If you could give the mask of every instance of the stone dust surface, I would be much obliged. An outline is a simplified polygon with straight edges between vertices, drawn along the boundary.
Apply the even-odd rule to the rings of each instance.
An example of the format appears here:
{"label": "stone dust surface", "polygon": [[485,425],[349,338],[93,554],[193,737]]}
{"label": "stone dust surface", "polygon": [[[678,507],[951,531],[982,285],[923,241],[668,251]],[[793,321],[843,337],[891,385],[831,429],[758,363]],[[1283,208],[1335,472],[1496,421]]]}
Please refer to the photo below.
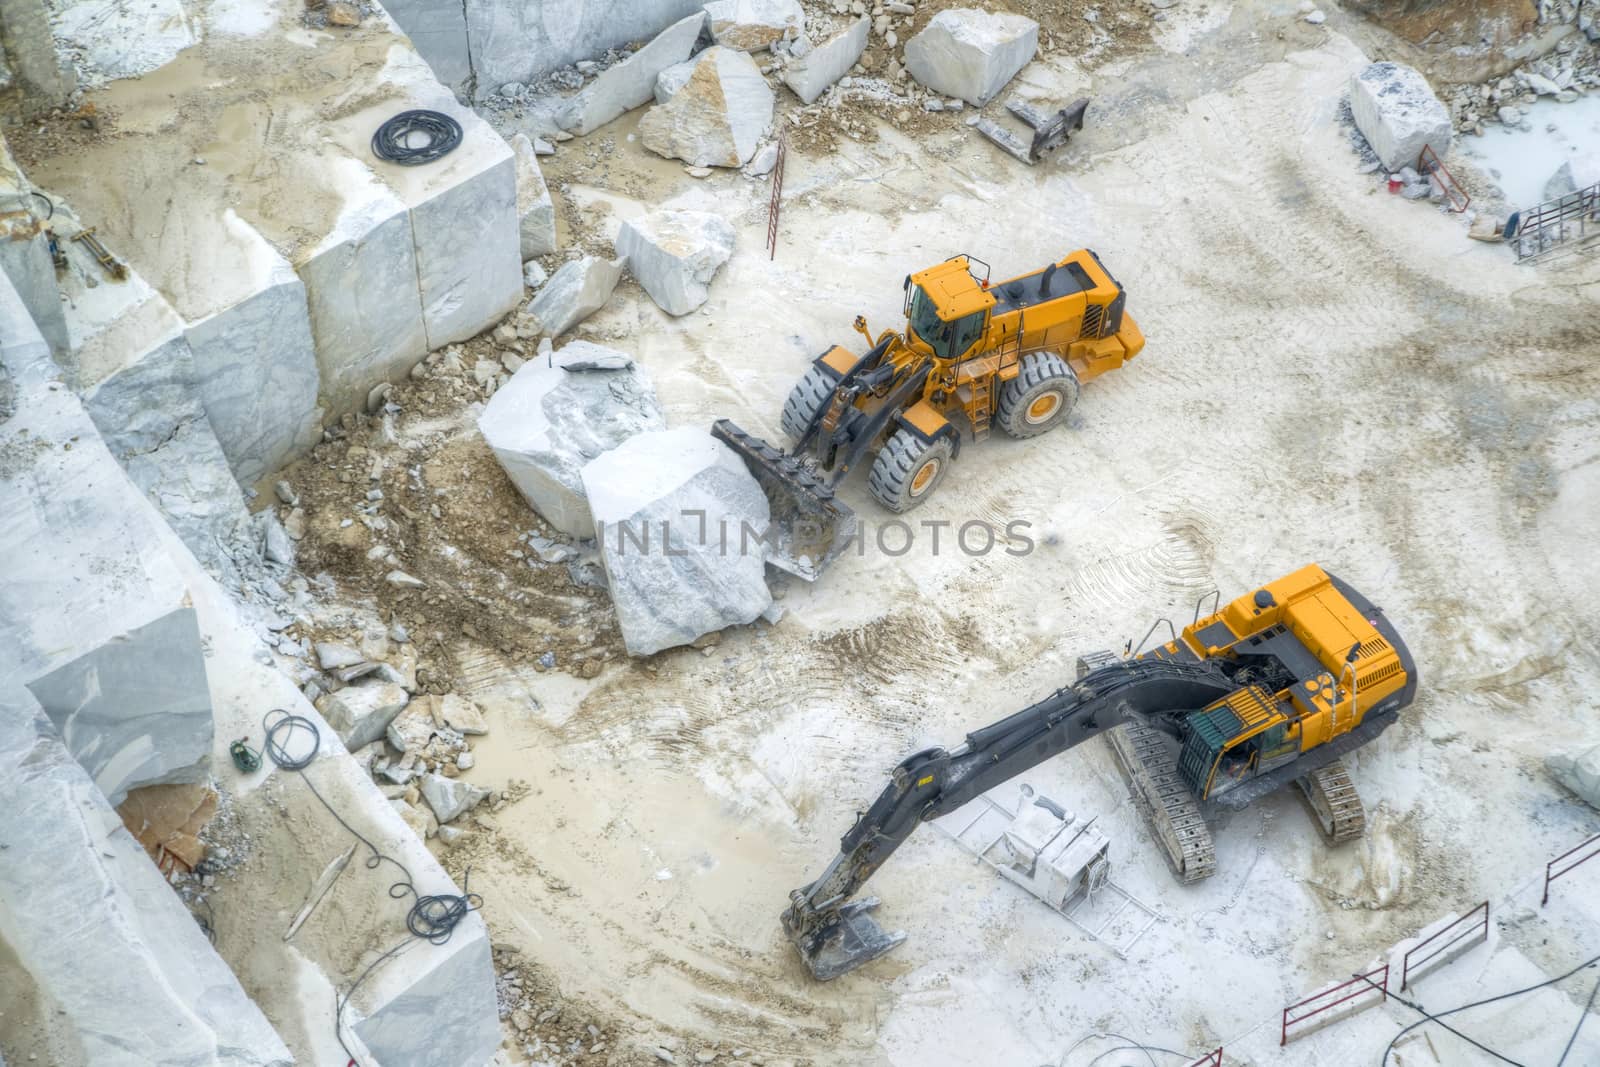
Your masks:
{"label": "stone dust surface", "polygon": [[[1600,392],[1600,276],[1592,257],[1529,271],[1434,207],[1384,195],[1356,166],[1336,116],[1340,93],[1366,59],[1341,35],[1302,23],[1292,4],[1242,4],[1189,41],[1215,63],[1164,52],[1123,57],[1086,72],[1105,114],[1052,163],[1024,170],[958,125],[928,135],[878,122],[870,136],[791,154],[777,258],[765,254],[767,185],[730,172],[699,181],[650,157],[619,124],[559,147],[545,168],[574,242],[604,248],[620,213],[658,205],[720,211],[737,227],[740,245],[700,312],[674,320],[629,286],[578,332],[631,352],[651,372],[671,425],[705,425],[724,415],[776,442],[782,400],[809,360],[833,342],[850,344],[855,313],[878,329],[898,319],[903,275],[965,250],[1009,277],[1088,245],[1122,281],[1149,345],[1134,363],[1089,385],[1066,427],[1030,442],[994,437],[965,451],[934,499],[910,517],[916,543],[903,553],[870,540],[814,585],[788,584],[782,621],[725,632],[719,644],[632,661],[617,654],[604,596],[503,558],[536,522],[475,440],[472,389],[421,381],[398,389],[397,445],[373,447],[374,426],[310,458],[292,478],[317,512],[301,551],[353,599],[442,635],[424,657],[492,723],[463,778],[498,789],[517,779],[529,792],[478,823],[446,863],[485,897],[484,917],[539,995],[578,1002],[612,1034],[604,1050],[544,1059],[624,1063],[659,1046],[679,1061],[845,1064],[1088,1063],[1104,1031],[1196,1053],[1224,1042],[1270,1057],[1281,1004],[1351,970],[1432,920],[1519,891],[1546,860],[1592,833],[1592,817],[1541,772],[1552,720],[1568,721],[1600,680],[1592,606],[1600,587],[1585,560],[1600,496],[1592,398]],[[1182,622],[1209,589],[1230,595],[1316,560],[1383,604],[1416,653],[1423,689],[1401,724],[1349,761],[1371,819],[1364,841],[1329,851],[1295,796],[1275,795],[1215,826],[1219,875],[1193,888],[1174,885],[1103,745],[1090,743],[1030,772],[1026,781],[1111,834],[1114,879],[1161,914],[1123,960],[925,830],[873,878],[883,924],[909,936],[890,956],[828,985],[810,981],[776,922],[790,891],[816,876],[897,760],[1025,706],[1069,679],[1076,655],[1138,639],[1159,615]],[[366,560],[368,529],[340,525],[369,476],[351,444],[395,458],[380,476],[388,515],[437,502],[444,519],[400,522],[393,549],[442,601],[394,596]],[[1510,924],[1497,935],[1552,974],[1580,958],[1582,924],[1554,917]],[[1375,1012],[1299,1046],[1324,1062],[1372,1062],[1397,1028]],[[1554,1061],[1569,1024],[1532,1008],[1492,1024],[1526,1059]],[[971,523],[1022,531],[982,554],[951,547],[952,531]],[[843,496],[870,523],[888,519],[853,482]],[[598,649],[597,678],[560,668]],[[1436,1032],[1439,1062],[1473,1062]],[[471,557],[471,585],[449,568],[451,552]],[[543,648],[557,649],[558,670],[536,669]],[[512,1063],[543,1061],[508,1040]]]}

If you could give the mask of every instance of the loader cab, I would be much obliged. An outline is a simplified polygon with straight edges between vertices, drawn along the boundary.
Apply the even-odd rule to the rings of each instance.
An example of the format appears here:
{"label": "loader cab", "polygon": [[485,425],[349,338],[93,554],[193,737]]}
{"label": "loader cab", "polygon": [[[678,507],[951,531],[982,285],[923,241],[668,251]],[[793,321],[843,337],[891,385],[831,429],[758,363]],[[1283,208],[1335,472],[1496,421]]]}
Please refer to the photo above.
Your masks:
{"label": "loader cab", "polygon": [[959,360],[971,353],[984,337],[995,298],[970,268],[967,257],[961,256],[905,278],[905,312],[909,334],[929,347],[938,360]]}

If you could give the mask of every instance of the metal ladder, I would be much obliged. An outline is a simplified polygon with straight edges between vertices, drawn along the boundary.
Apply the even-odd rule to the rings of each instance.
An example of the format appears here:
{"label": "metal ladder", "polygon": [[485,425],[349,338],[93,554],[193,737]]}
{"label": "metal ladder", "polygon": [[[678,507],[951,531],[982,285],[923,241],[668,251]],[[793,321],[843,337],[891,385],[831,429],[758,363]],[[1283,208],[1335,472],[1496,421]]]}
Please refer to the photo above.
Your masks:
{"label": "metal ladder", "polygon": [[992,405],[992,384],[994,376],[990,373],[971,380],[968,411],[975,441],[982,441],[989,435]]}

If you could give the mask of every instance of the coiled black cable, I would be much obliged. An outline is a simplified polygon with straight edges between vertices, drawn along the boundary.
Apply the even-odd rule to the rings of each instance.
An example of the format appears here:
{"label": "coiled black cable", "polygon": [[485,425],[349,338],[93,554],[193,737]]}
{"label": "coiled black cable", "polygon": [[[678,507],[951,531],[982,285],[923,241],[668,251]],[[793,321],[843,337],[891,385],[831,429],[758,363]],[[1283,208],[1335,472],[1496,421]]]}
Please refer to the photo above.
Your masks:
{"label": "coiled black cable", "polygon": [[[377,966],[420,939],[437,946],[449,941],[456,926],[470,913],[482,907],[482,896],[469,891],[470,867],[463,873],[462,894],[418,894],[410,870],[399,860],[380,851],[374,843],[349,824],[321,794],[305,771],[314,761],[320,749],[320,730],[309,718],[274,708],[262,719],[265,736],[263,750],[278,768],[299,773],[306,786],[338,823],[370,851],[364,865],[370,870],[386,862],[398,868],[405,876],[388,887],[391,899],[414,898],[405,918],[410,936],[371,962],[342,997],[336,997],[335,1029],[337,1038],[352,1063],[355,1059],[343,1037],[342,1013],[352,996]],[[302,743],[296,747],[293,737],[301,733],[309,735],[309,747]],[[305,749],[297,754],[294,747]]]}
{"label": "coiled black cable", "polygon": [[[423,109],[415,109],[402,112],[385,121],[374,133],[371,143],[372,152],[381,159],[407,166],[416,166],[436,161],[458,147],[463,137],[462,127],[455,119],[441,112]],[[412,146],[413,134],[427,137],[424,144]]]}

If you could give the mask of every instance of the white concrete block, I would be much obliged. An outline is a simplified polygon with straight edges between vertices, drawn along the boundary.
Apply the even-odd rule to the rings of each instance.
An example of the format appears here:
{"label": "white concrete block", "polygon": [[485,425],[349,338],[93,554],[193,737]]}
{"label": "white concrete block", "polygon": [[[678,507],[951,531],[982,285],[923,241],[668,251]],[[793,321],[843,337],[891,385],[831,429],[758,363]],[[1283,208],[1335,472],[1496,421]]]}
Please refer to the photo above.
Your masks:
{"label": "white concrete block", "polygon": [[319,184],[337,191],[344,201],[333,228],[296,268],[305,285],[326,420],[363,409],[368,392],[380,381],[399,381],[428,351],[412,222],[407,206],[359,160],[330,153],[327,161],[330,177]]}
{"label": "white concrete block", "polygon": [[766,50],[776,41],[802,32],[804,27],[804,11],[798,0],[713,0],[705,6],[712,36],[718,45],[750,52]]}
{"label": "white concrete block", "polygon": [[[640,432],[665,428],[665,421],[648,374],[624,355],[588,342],[574,340],[549,360],[535,359],[524,365],[492,396],[477,425],[507,474],[530,505],[555,528],[574,537],[587,538],[595,535],[581,473],[586,463]],[[567,370],[570,365],[619,363],[620,369]]]}
{"label": "white concrete block", "polygon": [[971,9],[950,9],[939,12],[905,47],[906,69],[917,82],[935,91],[980,107],[993,99],[1037,51],[1038,23],[1021,15],[992,13]]}
{"label": "white concrete block", "polygon": [[1554,171],[1544,186],[1543,195],[1545,199],[1555,199],[1600,183],[1600,147],[1592,150],[1577,152]]}
{"label": "white concrete block", "polygon": [[[235,476],[246,486],[277,469],[319,439],[322,413],[318,400],[319,378],[304,285],[287,262],[230,208],[225,211],[222,230],[204,236],[205,241],[226,234],[226,245],[197,250],[214,257],[215,273],[202,280],[198,261],[182,293],[190,302],[189,308],[174,305],[188,322],[186,335],[194,360],[194,386]],[[239,253],[230,263],[221,262],[230,246]],[[192,313],[209,305],[209,313]]]}
{"label": "white concrete block", "polygon": [[12,457],[0,469],[0,619],[0,684],[30,687],[74,754],[114,803],[133,787],[156,782],[194,780],[205,771],[214,730],[203,653],[187,586],[164,547],[159,523],[104,445],[76,397],[49,373],[48,349],[28,319],[10,282],[0,277],[0,333],[9,341],[0,352],[15,392],[15,409],[0,427],[0,454]]}
{"label": "white concrete block", "polygon": [[[77,392],[107,446],[133,481],[213,575],[232,578],[237,572],[232,550],[248,545],[250,522],[245,500],[193,385],[194,364],[182,321],[170,305],[131,268],[127,280],[114,285],[84,286],[82,273],[73,270],[63,276],[70,353],[63,359],[67,379]],[[67,211],[65,203],[58,203],[58,213]]]}
{"label": "white concrete block", "polygon": [[668,100],[650,109],[639,122],[638,133],[645,147],[662,156],[680,159],[694,166],[737,167],[748,161],[773,123],[774,96],[752,58],[744,52],[715,45],[696,57],[685,81],[670,93]]}
{"label": "white concrete block", "polygon": [[413,208],[412,224],[429,349],[472,337],[511,310],[522,296],[521,262],[514,161],[502,141],[505,157],[471,179],[447,189]]}
{"label": "white concrete block", "polygon": [[523,261],[557,250],[555,207],[538,162],[535,147],[526,134],[517,133],[509,141],[515,158],[515,173],[520,242],[520,256]]}
{"label": "white concrete block", "polygon": [[127,3],[120,0],[63,0],[53,5],[51,24],[56,39],[79,53],[89,84],[144,75],[174,60],[181,51],[196,44],[197,37],[181,0],[142,0],[138,3]]}
{"label": "white concrete block", "polygon": [[773,603],[765,582],[765,536],[770,516],[768,500],[757,482],[734,452],[701,429],[685,428],[640,433],[585,465],[582,475],[617,617],[628,651],[637,657],[689,643],[705,633],[753,621]]}
{"label": "white concrete block", "polygon": [[472,59],[481,97],[508,81],[530,83],[551,70],[642,40],[649,40],[679,19],[701,12],[704,0],[543,0],[536,4],[471,2],[465,5]]}
{"label": "white concrete block", "polygon": [[609,261],[587,256],[563,265],[545,284],[527,306],[527,311],[537,319],[543,332],[552,337],[559,337],[605,305],[621,276],[624,262],[620,259]]}
{"label": "white concrete block", "polygon": [[472,85],[473,73],[467,26],[466,4],[440,3],[435,0],[383,0],[383,6],[400,29],[409,39],[441,83],[458,94],[466,92]]}
{"label": "white concrete block", "polygon": [[209,943],[201,929],[38,708],[22,691],[0,687],[0,853],[0,904],[8,950],[35,983],[38,1004],[52,1016],[31,1027],[27,1018],[7,1017],[9,1035],[51,1032],[73,1044],[85,1064],[151,1067],[288,1067],[293,1059],[279,1036]]}
{"label": "white concrete block", "polygon": [[1593,808],[1600,809],[1600,744],[1549,754],[1545,760],[1545,767],[1555,779]]}
{"label": "white concrete block", "polygon": [[784,67],[782,81],[806,104],[812,103],[852,68],[864,52],[868,43],[871,21],[864,15],[845,30],[807,52],[804,56]]}
{"label": "white concrete block", "polygon": [[366,681],[345,687],[318,700],[316,706],[337,733],[347,749],[354,751],[384,737],[389,725],[408,705],[411,697],[404,688],[395,683]]}
{"label": "white concrete block", "polygon": [[562,128],[577,134],[587,134],[624,113],[649,101],[653,95],[657,76],[665,69],[687,59],[704,25],[704,11],[697,11],[669,26],[632,56],[604,71],[571,100],[561,113],[560,122]]}
{"label": "white concrete block", "polygon": [[626,261],[629,271],[651,297],[664,311],[677,316],[686,315],[706,302],[710,280],[734,252],[734,228],[721,216],[707,212],[662,210],[623,222],[616,240],[616,253]]}
{"label": "white concrete block", "polygon": [[1386,168],[1393,172],[1407,166],[1416,167],[1423,146],[1431,146],[1441,159],[1447,156],[1451,145],[1452,127],[1449,112],[1434,94],[1426,78],[1414,68],[1387,61],[1371,64],[1351,79],[1350,96],[1354,121]]}
{"label": "white concrete block", "polygon": [[[417,277],[428,349],[475,336],[514,308],[522,295],[515,165],[511,149],[490,126],[436,82],[426,64],[409,49],[391,48],[386,65],[370,85],[361,86],[362,97],[384,89],[391,98],[380,105],[356,110],[329,124],[329,135],[352,157],[361,161],[410,209]],[[368,146],[375,128],[399,111],[420,106],[450,115],[463,127],[460,145],[438,161],[420,166],[403,166],[374,159]]]}

